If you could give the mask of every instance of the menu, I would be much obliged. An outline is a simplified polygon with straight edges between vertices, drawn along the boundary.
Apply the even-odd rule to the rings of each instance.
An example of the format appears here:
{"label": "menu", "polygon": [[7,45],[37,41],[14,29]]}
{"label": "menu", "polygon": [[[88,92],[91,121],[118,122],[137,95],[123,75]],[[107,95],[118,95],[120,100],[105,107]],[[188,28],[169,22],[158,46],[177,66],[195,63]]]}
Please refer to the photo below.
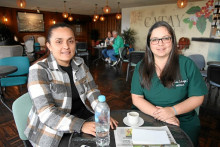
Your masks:
{"label": "menu", "polygon": [[[135,127],[137,128],[131,127],[117,127],[115,131],[114,129],[114,133],[115,139],[116,147],[159,147],[163,145],[165,147],[180,147],[180,145],[176,143],[176,142],[167,126],[163,126],[159,127]],[[159,132],[164,135],[160,136],[162,137],[158,136],[158,138],[156,138],[164,141],[158,142],[154,136],[153,140],[151,139],[152,137],[146,135],[149,133],[150,133],[153,135],[159,134],[157,133]],[[146,138],[145,141],[141,140],[139,143],[140,140],[137,140],[137,137],[138,136],[132,137],[133,132],[134,133],[137,134],[137,133],[141,136],[142,136],[142,140],[144,138]],[[163,133],[160,132],[165,132],[165,136]],[[159,144],[161,143],[167,143],[165,144]],[[140,137],[138,137],[138,139],[141,139]],[[140,134],[140,133],[144,133],[141,135]],[[154,143],[155,144],[152,144],[150,143]],[[168,140],[168,141],[166,140],[167,138]],[[156,141],[156,143],[153,142]],[[168,143],[170,144],[167,144]]]}

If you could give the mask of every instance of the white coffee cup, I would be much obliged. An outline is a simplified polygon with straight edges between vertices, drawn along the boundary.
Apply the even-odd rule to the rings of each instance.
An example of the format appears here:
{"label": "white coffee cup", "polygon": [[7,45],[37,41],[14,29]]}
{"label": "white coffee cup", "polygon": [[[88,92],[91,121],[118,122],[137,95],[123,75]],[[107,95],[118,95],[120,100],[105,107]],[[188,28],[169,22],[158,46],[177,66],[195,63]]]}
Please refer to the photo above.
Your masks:
{"label": "white coffee cup", "polygon": [[105,43],[101,43],[101,46],[105,45],[103,44]]}
{"label": "white coffee cup", "polygon": [[134,125],[138,123],[139,119],[139,113],[137,112],[132,111],[127,113],[127,118],[128,122],[130,125]]}

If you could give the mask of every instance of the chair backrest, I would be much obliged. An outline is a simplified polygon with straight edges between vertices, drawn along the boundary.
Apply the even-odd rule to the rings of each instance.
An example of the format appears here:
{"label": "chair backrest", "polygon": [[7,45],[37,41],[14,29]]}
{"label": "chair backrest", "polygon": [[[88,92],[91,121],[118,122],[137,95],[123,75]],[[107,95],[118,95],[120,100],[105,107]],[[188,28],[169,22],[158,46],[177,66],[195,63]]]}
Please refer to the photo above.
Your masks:
{"label": "chair backrest", "polygon": [[220,65],[214,64],[212,64],[208,66],[207,75],[207,81],[210,83],[215,85],[216,86],[220,87]]}
{"label": "chair backrest", "polygon": [[122,54],[122,50],[123,52],[124,47],[120,47],[122,48],[119,48],[119,56],[122,60],[123,59]]}
{"label": "chair backrest", "polygon": [[129,55],[129,62],[135,64],[136,64],[144,58],[145,54],[145,52],[143,51],[132,51]]}
{"label": "chair backrest", "polygon": [[79,51],[87,51],[88,47],[86,42],[77,42],[76,45],[76,52]]}
{"label": "chair backrest", "polygon": [[30,53],[34,52],[34,44],[35,42],[33,37],[29,38],[26,42],[25,40],[25,52]]}
{"label": "chair backrest", "polygon": [[28,58],[23,56],[19,56],[15,57],[9,57],[0,59],[0,65],[16,66],[18,69],[17,71],[7,76],[14,76],[25,75],[29,73],[29,71],[30,63]]}
{"label": "chair backrest", "polygon": [[0,46],[0,60],[2,58],[9,57],[18,56],[22,56],[23,52],[23,47],[20,45],[12,45],[8,46]]}
{"label": "chair backrest", "polygon": [[37,41],[40,45],[41,46],[45,46],[46,40],[47,39],[43,36],[39,36],[38,38],[37,36]]}
{"label": "chair backrest", "polygon": [[26,130],[27,124],[28,115],[32,106],[32,103],[29,93],[27,93],[23,95],[17,99],[13,102],[12,109],[13,115],[15,122],[19,135],[19,137],[23,140],[28,140],[26,136],[25,137],[24,132],[25,128]]}
{"label": "chair backrest", "polygon": [[40,44],[41,43],[36,42],[34,44],[34,51],[36,52],[40,51],[40,47],[41,49]]}
{"label": "chair backrest", "polygon": [[193,60],[197,67],[201,70],[203,70],[205,66],[205,60],[203,55],[199,54],[194,54],[187,56],[192,60]]}

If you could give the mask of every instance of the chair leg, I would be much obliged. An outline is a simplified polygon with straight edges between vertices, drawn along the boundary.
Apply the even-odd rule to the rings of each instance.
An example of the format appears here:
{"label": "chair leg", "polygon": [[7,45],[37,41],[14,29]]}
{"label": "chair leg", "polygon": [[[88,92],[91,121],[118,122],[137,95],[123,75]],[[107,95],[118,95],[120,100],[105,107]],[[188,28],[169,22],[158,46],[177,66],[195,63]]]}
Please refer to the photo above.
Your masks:
{"label": "chair leg", "polygon": [[12,113],[12,111],[10,107],[4,102],[2,98],[4,97],[1,95],[0,96],[0,100],[3,105]]}
{"label": "chair leg", "polygon": [[126,81],[127,82],[128,81],[129,73],[130,63],[128,63],[127,68]]}
{"label": "chair leg", "polygon": [[216,99],[217,99],[219,95],[219,92],[220,88],[218,86],[217,91],[215,98]]}

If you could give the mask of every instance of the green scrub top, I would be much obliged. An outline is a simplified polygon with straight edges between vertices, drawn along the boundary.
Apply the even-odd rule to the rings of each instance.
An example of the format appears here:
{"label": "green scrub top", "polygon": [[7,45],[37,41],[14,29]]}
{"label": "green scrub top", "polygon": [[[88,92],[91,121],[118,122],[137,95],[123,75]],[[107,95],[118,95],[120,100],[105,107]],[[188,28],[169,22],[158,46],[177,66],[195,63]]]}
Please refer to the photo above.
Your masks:
{"label": "green scrub top", "polygon": [[[204,80],[203,79],[199,70],[196,66],[192,60],[182,55],[179,55],[179,65],[181,77],[181,80],[178,80],[174,82],[174,86],[170,87],[172,88],[167,88],[163,86],[155,72],[152,78],[150,88],[148,89],[141,87],[140,80],[140,75],[139,73],[140,61],[137,65],[133,74],[132,82],[131,87],[131,93],[133,94],[140,95],[144,96],[145,99],[152,104],[156,106],[167,107],[173,106],[185,100],[190,97],[195,96],[201,96],[207,94],[207,88]],[[200,127],[200,122],[198,117],[194,109],[193,111],[180,115],[177,116],[180,122],[180,126],[189,136],[192,140],[192,141],[196,146],[198,143],[198,139]]]}

